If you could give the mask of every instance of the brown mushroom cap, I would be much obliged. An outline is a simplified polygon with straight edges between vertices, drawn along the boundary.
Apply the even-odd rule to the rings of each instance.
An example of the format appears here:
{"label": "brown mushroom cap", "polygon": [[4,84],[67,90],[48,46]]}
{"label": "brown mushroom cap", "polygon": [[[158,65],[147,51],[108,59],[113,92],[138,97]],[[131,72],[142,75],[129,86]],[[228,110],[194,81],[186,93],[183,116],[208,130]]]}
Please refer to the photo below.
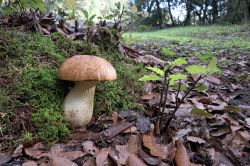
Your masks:
{"label": "brown mushroom cap", "polygon": [[99,81],[104,80],[115,80],[117,77],[116,71],[112,65],[106,60],[102,58],[94,56],[86,55],[76,55],[68,59],[59,67],[58,74],[58,78],[62,80],[76,81],[93,80]]}

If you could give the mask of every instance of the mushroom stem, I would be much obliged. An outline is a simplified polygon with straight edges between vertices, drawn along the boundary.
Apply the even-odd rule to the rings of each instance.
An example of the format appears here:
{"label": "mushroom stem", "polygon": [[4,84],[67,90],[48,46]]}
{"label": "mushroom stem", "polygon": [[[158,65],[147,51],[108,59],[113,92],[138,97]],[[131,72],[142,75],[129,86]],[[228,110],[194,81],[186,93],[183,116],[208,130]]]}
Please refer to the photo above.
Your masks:
{"label": "mushroom stem", "polygon": [[83,127],[87,125],[91,119],[92,118],[95,89],[96,83],[98,81],[78,81],[80,82],[75,82],[75,85],[67,95],[65,99],[63,108],[65,117],[68,122],[74,127]]}

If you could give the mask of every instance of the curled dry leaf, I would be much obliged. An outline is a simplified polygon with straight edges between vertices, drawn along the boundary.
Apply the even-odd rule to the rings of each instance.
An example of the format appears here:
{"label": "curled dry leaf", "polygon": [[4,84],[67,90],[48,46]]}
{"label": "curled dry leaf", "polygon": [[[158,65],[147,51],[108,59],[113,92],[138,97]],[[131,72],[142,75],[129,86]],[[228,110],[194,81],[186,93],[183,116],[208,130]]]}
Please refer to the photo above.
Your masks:
{"label": "curled dry leaf", "polygon": [[176,142],[177,149],[174,160],[175,160],[176,165],[179,166],[190,166],[191,162],[190,163],[190,158],[188,154],[186,149],[181,140],[180,140]]}
{"label": "curled dry leaf", "polygon": [[17,157],[21,155],[19,154],[21,154],[23,149],[23,145],[21,143],[15,150],[13,153],[12,157]]}
{"label": "curled dry leaf", "polygon": [[191,136],[187,136],[187,140],[192,142],[201,144],[206,143],[206,141],[200,138]]}
{"label": "curled dry leaf", "polygon": [[98,153],[99,149],[96,147],[92,141],[86,141],[82,143],[83,148],[85,152],[94,156]]}
{"label": "curled dry leaf", "polygon": [[173,158],[176,150],[175,145],[174,143],[171,143],[167,145],[157,144],[155,138],[155,137],[147,135],[143,135],[143,145],[149,149],[150,150],[150,154],[153,156],[159,157],[163,159],[168,158]]}
{"label": "curled dry leaf", "polygon": [[145,152],[140,148],[138,153],[139,155],[144,161],[145,162],[149,165],[153,165],[154,166],[155,165],[159,165],[161,162],[162,161],[157,158],[158,157],[154,157],[150,155]]}
{"label": "curled dry leaf", "polygon": [[44,145],[40,142],[36,144],[29,148],[25,148],[24,150],[27,155],[34,158],[40,158],[40,156],[44,151],[45,148]]}
{"label": "curled dry leaf", "polygon": [[79,166],[77,164],[73,162],[66,158],[59,157],[56,157],[52,158],[51,166]]}
{"label": "curled dry leaf", "polygon": [[96,159],[96,166],[103,166],[105,163],[108,157],[108,149],[106,148],[101,149],[97,154]]}
{"label": "curled dry leaf", "polygon": [[139,158],[134,154],[130,154],[128,158],[127,165],[130,166],[146,166],[146,164]]}

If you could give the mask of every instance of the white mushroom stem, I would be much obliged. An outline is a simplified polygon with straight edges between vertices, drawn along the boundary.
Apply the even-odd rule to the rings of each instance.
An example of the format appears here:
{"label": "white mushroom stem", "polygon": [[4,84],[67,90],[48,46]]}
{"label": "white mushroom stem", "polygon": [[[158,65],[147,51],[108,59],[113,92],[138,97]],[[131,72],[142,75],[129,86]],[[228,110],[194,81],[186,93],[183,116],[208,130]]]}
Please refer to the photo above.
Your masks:
{"label": "white mushroom stem", "polygon": [[97,81],[82,81],[78,82],[75,82],[75,85],[67,95],[65,99],[63,108],[66,120],[68,120],[70,124],[74,127],[83,127],[87,125],[91,119],[93,114],[93,106],[94,100],[95,88]]}

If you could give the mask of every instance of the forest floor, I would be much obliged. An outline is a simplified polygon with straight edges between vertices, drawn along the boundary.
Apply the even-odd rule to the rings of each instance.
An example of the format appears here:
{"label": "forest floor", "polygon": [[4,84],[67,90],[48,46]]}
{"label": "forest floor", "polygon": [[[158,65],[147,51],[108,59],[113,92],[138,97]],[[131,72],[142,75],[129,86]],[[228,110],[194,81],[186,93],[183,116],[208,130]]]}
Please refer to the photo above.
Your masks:
{"label": "forest floor", "polygon": [[[172,61],[180,57],[185,58],[189,64],[207,64],[215,56],[221,71],[219,75],[209,76],[204,81],[209,88],[204,92],[192,91],[180,107],[165,134],[161,136],[154,134],[153,129],[157,128],[155,124],[155,112],[158,108],[160,100],[159,82],[148,82],[142,87],[137,80],[146,73],[142,66],[136,64],[131,60],[120,58],[116,52],[113,58],[112,50],[106,53],[94,52],[96,54],[109,59],[118,70],[118,77],[121,83],[101,86],[97,93],[97,99],[101,102],[95,105],[96,109],[106,106],[106,98],[114,98],[111,104],[115,112],[108,114],[100,110],[99,117],[95,116],[89,125],[86,131],[78,130],[70,130],[70,138],[63,141],[59,140],[49,143],[43,143],[36,139],[27,140],[12,144],[12,149],[4,149],[4,153],[0,153],[0,166],[2,162],[7,166],[24,164],[29,165],[43,165],[64,166],[76,164],[85,166],[118,165],[138,166],[143,165],[158,165],[162,166],[175,165],[179,166],[190,165],[218,165],[223,164],[228,166],[239,165],[250,165],[250,159],[250,59],[250,30],[248,26],[247,25],[220,26],[182,27],[166,29],[153,32],[132,32],[124,34],[124,39],[130,48],[144,55],[151,55],[157,58],[158,62]],[[55,68],[62,59],[74,53],[94,53],[91,50],[86,51],[78,45],[66,49],[62,42],[58,42],[57,35],[51,37],[53,46],[40,56],[39,52],[31,52],[36,54],[37,58],[24,57],[24,64],[19,64],[14,55],[23,50],[10,47],[10,51],[6,53],[12,55],[0,57],[1,67],[14,70],[11,74],[21,81],[20,86],[24,86],[33,78],[42,78],[44,83],[36,82],[32,85],[36,87],[40,94],[44,89],[39,87],[55,79],[52,75],[56,74]],[[13,131],[5,130],[0,138],[1,143],[6,143],[6,139],[13,139],[18,130]],[[22,93],[14,93],[8,100],[17,100],[29,108],[28,99],[23,99]],[[126,95],[136,97],[136,101],[145,108],[141,112],[138,106],[135,110],[136,105],[130,104],[122,105],[125,101],[130,100]],[[193,107],[205,110],[210,113],[210,117],[193,115],[191,111]],[[167,105],[170,111],[174,104],[176,91],[170,90]],[[34,39],[45,44],[51,41],[39,36],[28,35],[27,44]],[[7,35],[0,37],[0,46],[7,48],[12,45],[5,42]],[[54,49],[58,51],[49,57],[53,63],[46,62],[46,55]],[[10,71],[6,70],[0,77],[4,80],[9,80],[10,74],[2,76]],[[21,35],[22,39],[11,42],[20,45],[27,36]],[[33,75],[28,74],[20,77],[30,67]],[[31,49],[39,43],[33,43],[27,45],[27,49]],[[138,62],[152,64],[142,57]],[[101,97],[104,92],[113,92],[105,98]],[[5,86],[11,86],[6,83],[1,84],[4,90]],[[13,87],[12,91],[3,93],[6,95],[17,89]],[[49,67],[48,72],[44,72],[44,67]],[[6,58],[15,59],[7,63]],[[54,90],[54,84],[47,87]],[[0,114],[3,118],[5,113],[0,111]],[[38,49],[43,52],[43,45]],[[54,104],[61,104],[61,99]],[[36,70],[37,63],[41,64]],[[52,79],[45,79],[49,75]],[[46,91],[45,96],[51,93]],[[54,47],[53,43],[61,49]],[[58,94],[65,95],[63,91]],[[31,62],[31,66],[25,64]],[[13,32],[8,32],[14,36]],[[65,53],[67,49],[71,51]],[[20,92],[24,92],[21,87]],[[180,92],[180,96],[185,95]],[[25,48],[26,44],[21,46]],[[21,119],[20,128],[22,127]],[[5,106],[10,104],[2,104]]]}

